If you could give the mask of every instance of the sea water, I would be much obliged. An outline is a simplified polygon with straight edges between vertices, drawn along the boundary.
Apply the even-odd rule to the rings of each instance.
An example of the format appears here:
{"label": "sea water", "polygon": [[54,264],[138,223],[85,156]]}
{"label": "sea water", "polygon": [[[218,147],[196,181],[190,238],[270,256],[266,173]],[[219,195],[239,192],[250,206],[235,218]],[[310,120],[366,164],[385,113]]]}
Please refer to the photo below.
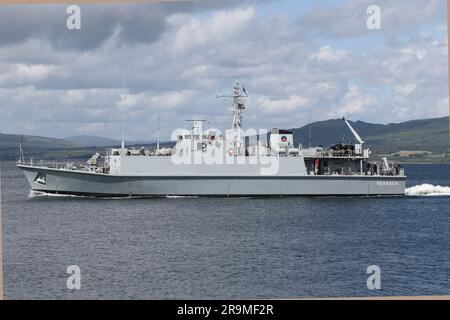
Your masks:
{"label": "sea water", "polygon": [[[30,188],[22,173],[11,163],[2,163],[4,270],[5,299],[170,299],[289,298],[308,297],[450,294],[450,165],[405,165],[408,181],[408,188],[405,197],[354,197],[214,198],[190,197],[99,199],[87,197],[69,197],[30,193]],[[381,274],[381,290],[369,290],[367,286],[367,268],[372,265],[380,266]],[[80,290],[67,288],[67,266],[79,265],[81,285]]]}

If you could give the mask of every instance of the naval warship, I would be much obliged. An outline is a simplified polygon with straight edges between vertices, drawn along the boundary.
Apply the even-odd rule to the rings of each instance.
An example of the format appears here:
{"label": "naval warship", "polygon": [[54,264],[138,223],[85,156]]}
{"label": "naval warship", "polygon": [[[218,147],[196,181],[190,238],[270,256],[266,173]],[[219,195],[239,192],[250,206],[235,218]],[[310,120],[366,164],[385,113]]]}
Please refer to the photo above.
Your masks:
{"label": "naval warship", "polygon": [[232,127],[224,133],[217,129],[206,126],[206,120],[186,120],[184,128],[172,132],[173,148],[160,148],[158,143],[154,149],[126,147],[122,133],[122,143],[120,147],[107,149],[104,155],[96,153],[84,163],[78,164],[71,162],[59,163],[44,161],[24,160],[22,147],[17,165],[24,173],[33,191],[56,194],[92,196],[98,197],[171,196],[220,196],[224,197],[241,196],[388,196],[405,194],[406,176],[403,167],[384,158],[376,161],[370,160],[371,152],[347,119],[342,119],[355,138],[353,143],[338,143],[328,148],[294,145],[293,131],[280,129],[243,131],[242,124],[247,92],[243,85],[237,81],[229,97],[232,102]]}

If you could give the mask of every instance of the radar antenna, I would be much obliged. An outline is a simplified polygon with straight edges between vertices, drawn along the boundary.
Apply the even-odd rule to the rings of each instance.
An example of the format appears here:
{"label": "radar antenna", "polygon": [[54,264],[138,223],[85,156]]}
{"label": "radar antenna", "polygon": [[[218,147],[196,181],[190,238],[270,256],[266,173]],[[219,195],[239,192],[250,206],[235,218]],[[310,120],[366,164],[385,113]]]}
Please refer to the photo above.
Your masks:
{"label": "radar antenna", "polygon": [[245,100],[248,96],[247,92],[244,86],[237,80],[230,95],[217,95],[216,98],[233,98],[233,104],[231,109],[233,116],[232,126],[233,134],[233,143],[232,147],[235,155],[240,154],[240,150],[243,145],[242,141],[241,132],[243,120],[243,115],[245,108]]}
{"label": "radar antenna", "polygon": [[247,92],[244,86],[237,81],[234,87],[233,86],[233,91],[231,95],[217,95],[217,98],[233,98],[233,105],[231,110],[233,114],[233,118],[232,127],[234,129],[241,129],[242,127],[243,113],[245,109],[244,97],[245,98],[249,97],[248,96]]}

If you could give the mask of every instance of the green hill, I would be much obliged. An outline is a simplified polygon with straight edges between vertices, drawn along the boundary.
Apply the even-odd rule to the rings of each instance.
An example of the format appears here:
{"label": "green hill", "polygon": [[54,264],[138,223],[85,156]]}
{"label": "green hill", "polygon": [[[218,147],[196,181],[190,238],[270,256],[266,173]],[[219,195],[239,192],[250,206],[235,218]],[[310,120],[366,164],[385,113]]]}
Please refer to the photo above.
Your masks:
{"label": "green hill", "polygon": [[[376,154],[392,154],[401,151],[427,151],[433,153],[426,158],[440,157],[444,159],[450,155],[449,117],[409,121],[403,123],[377,124],[367,123],[362,121],[350,122],[369,148]],[[310,143],[310,129],[311,131],[311,145],[314,146],[320,145],[326,147],[336,143],[340,140],[344,142],[354,142],[355,139],[343,120],[341,119],[335,119],[326,121],[316,122],[301,128],[290,129],[294,132],[295,144],[301,144],[305,147],[308,147]]]}
{"label": "green hill", "polygon": [[[80,145],[73,142],[61,139],[52,138],[36,136],[32,136],[24,135],[23,139],[24,143],[24,147],[28,148],[43,149],[43,148],[50,149],[63,149],[80,147]],[[4,134],[0,133],[0,149],[11,148],[17,148],[21,140],[21,136],[13,134]]]}
{"label": "green hill", "polygon": [[90,147],[94,146],[98,147],[115,146],[120,146],[121,142],[121,141],[108,138],[86,135],[80,135],[78,136],[73,136],[65,138],[66,141],[69,141],[84,147]]}
{"label": "green hill", "polygon": [[[450,152],[449,122],[447,117],[441,118],[411,121],[400,123],[393,123],[385,125],[381,124],[373,124],[360,121],[353,122],[349,121],[368,146],[378,153],[393,153],[402,150],[421,150],[433,152]],[[329,146],[339,141],[354,142],[355,139],[342,119],[336,119],[312,123],[311,128],[311,145],[316,145]],[[310,126],[308,125],[301,128],[290,129],[295,133],[295,144],[301,143],[304,147],[309,146]]]}
{"label": "green hill", "polygon": [[[28,154],[41,153],[43,150],[48,151],[54,151],[59,152],[64,150],[68,150],[81,147],[78,144],[68,141],[61,139],[52,138],[36,136],[32,136],[24,135],[23,138],[24,144],[24,148]],[[17,159],[19,144],[21,140],[21,136],[13,134],[4,134],[0,133],[0,159],[7,160]]]}

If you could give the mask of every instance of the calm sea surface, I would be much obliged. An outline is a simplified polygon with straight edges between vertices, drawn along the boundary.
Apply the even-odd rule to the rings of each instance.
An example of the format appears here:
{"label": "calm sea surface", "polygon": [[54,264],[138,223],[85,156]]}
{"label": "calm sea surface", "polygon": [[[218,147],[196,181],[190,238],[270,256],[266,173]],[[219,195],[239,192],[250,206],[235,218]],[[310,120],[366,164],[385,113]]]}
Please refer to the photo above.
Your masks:
{"label": "calm sea surface", "polygon": [[[99,199],[77,197],[43,196],[30,197],[30,188],[21,172],[11,163],[2,163],[5,298],[12,299],[148,299],[292,298],[310,296],[353,296],[450,294],[450,189],[436,186],[450,186],[450,165],[407,165],[406,169],[409,177],[408,187],[420,186],[409,190],[410,196],[379,198],[239,198],[233,199],[197,198]],[[81,269],[81,289],[72,291],[66,288],[66,267],[77,264]],[[381,267],[381,291],[368,291],[366,269],[370,264]]]}

